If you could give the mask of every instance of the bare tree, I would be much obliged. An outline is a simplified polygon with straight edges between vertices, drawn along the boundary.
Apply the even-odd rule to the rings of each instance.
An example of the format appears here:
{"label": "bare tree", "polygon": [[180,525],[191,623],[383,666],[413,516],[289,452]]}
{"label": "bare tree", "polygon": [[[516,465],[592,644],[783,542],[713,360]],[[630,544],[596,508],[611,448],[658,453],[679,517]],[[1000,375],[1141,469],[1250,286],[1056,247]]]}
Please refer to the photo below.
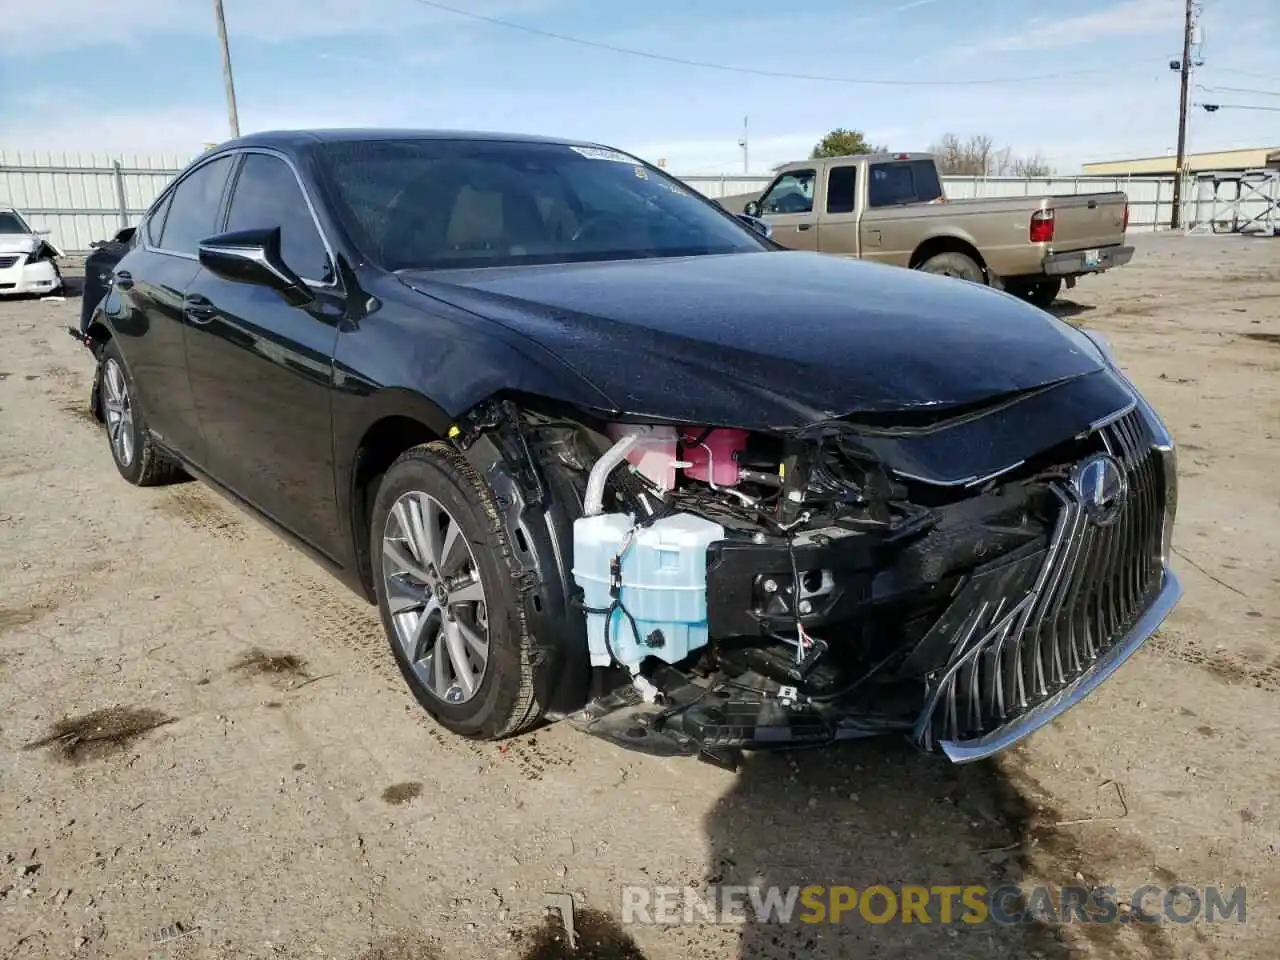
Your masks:
{"label": "bare tree", "polygon": [[1024,157],[1015,155],[1010,147],[995,149],[991,137],[984,135],[973,135],[963,140],[954,133],[946,133],[929,147],[929,152],[934,154],[940,172],[946,175],[969,176],[1014,176],[1025,177],[1049,175],[1053,170],[1039,153]]}

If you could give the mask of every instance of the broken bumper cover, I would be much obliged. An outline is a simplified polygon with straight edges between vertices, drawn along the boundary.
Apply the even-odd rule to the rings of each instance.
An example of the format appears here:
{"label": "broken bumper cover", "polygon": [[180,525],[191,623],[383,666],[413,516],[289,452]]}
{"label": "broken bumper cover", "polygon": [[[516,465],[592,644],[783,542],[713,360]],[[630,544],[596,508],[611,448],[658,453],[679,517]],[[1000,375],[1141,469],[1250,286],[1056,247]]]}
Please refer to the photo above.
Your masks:
{"label": "broken bumper cover", "polygon": [[[913,720],[907,715],[891,712],[877,714],[845,704],[795,697],[785,688],[775,691],[721,688],[710,694],[691,684],[682,689],[677,685],[666,690],[676,704],[690,704],[664,723],[662,708],[644,702],[634,688],[623,688],[573,716],[571,721],[577,728],[623,747],[657,755],[690,755],[728,751],[814,747],[894,733],[913,734]],[[1069,684],[1006,723],[970,740],[939,740],[929,745],[958,765],[984,759],[1010,748],[1081,702],[1110,677],[1156,632],[1183,594],[1179,578],[1165,566],[1160,590],[1129,629],[1104,653]],[[918,728],[912,738],[921,746]]]}
{"label": "broken bumper cover", "polygon": [[[61,282],[57,271],[51,261],[44,260],[31,263],[17,263],[7,268],[0,268],[0,296],[11,295],[50,294],[57,292],[61,287]],[[6,259],[0,255],[0,260]]]}

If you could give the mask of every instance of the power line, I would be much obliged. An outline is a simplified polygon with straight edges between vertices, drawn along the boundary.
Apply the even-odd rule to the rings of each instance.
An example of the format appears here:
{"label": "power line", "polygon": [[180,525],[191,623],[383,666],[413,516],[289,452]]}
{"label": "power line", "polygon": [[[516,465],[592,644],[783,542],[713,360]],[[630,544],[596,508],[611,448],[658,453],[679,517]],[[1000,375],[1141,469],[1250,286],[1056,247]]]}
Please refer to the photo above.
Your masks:
{"label": "power line", "polygon": [[1247,110],[1270,111],[1280,112],[1280,107],[1270,106],[1239,104],[1215,103],[1199,103],[1195,105],[1209,112],[1215,112],[1221,109],[1236,109]]}
{"label": "power line", "polygon": [[[1115,65],[1074,71],[1019,77],[953,80],[903,80],[852,78],[766,70],[694,60],[609,44],[545,30],[462,9],[432,0],[412,0],[418,4],[466,18],[545,38],[573,44],[661,62],[738,74],[744,74],[779,79],[790,79],[854,85],[879,86],[936,87],[994,85],[1008,85],[1059,79],[1103,72],[1119,72]],[[1122,70],[1155,61],[1136,61]]]}
{"label": "power line", "polygon": [[1230,68],[1220,68],[1216,67],[1212,68],[1217,72],[1225,73],[1265,80],[1280,82],[1280,77],[1266,75]]}
{"label": "power line", "polygon": [[1226,86],[1219,86],[1197,85],[1202,89],[1215,92],[1220,91],[1251,94],[1261,96],[1280,97],[1280,92],[1246,88],[1238,88]]}

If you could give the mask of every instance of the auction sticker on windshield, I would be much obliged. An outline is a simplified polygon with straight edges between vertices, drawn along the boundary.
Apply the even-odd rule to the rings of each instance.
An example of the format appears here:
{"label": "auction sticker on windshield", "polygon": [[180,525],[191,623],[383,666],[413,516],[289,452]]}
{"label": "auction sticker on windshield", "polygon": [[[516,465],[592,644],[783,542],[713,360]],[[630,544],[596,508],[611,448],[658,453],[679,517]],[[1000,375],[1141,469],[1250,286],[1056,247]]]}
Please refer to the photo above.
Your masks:
{"label": "auction sticker on windshield", "polygon": [[636,162],[635,158],[629,157],[619,152],[603,148],[571,146],[572,150],[580,155],[589,159],[604,160],[632,164]]}

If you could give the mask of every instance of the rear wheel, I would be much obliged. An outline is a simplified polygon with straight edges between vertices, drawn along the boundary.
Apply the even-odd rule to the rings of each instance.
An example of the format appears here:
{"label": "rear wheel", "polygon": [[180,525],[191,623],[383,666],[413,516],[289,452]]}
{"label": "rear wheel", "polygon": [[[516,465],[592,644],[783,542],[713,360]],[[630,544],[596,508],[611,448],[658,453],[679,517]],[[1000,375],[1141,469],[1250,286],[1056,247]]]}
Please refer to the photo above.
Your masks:
{"label": "rear wheel", "polygon": [[375,589],[383,624],[399,668],[416,699],[439,723],[455,733],[474,739],[499,739],[533,725],[541,713],[533,691],[533,643],[524,620],[522,602],[506,563],[509,551],[500,518],[486,484],[460,455],[445,443],[431,443],[406,451],[383,477],[372,512],[371,537]]}
{"label": "rear wheel", "polygon": [[135,486],[152,486],[175,482],[185,477],[181,467],[155,445],[142,413],[136,404],[136,390],[114,341],[109,341],[103,349],[101,357],[102,370],[99,391],[100,403],[112,458],[121,476]]}
{"label": "rear wheel", "polygon": [[1061,291],[1063,283],[1062,278],[1051,278],[1029,283],[1010,283],[1007,288],[1009,292],[1026,300],[1043,309],[1048,309],[1057,298]]}
{"label": "rear wheel", "polygon": [[924,261],[918,268],[923,272],[962,279],[985,285],[987,280],[984,271],[974,259],[965,254],[956,252],[948,252],[935,255]]}

